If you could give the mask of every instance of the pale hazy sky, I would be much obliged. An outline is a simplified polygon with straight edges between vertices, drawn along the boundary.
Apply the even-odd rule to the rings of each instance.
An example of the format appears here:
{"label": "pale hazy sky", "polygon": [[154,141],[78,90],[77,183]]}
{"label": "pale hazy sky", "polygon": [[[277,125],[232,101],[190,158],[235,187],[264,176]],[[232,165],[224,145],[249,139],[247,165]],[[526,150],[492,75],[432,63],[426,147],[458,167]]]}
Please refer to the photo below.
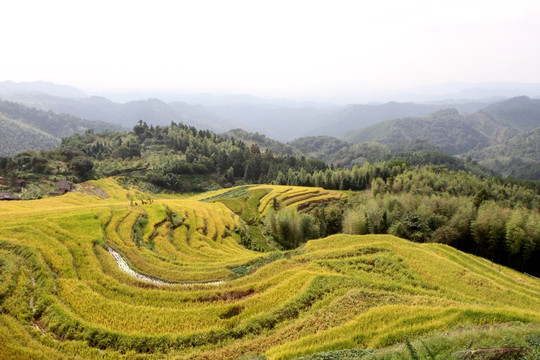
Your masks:
{"label": "pale hazy sky", "polygon": [[165,91],[246,93],[269,96],[333,96],[378,88],[399,89],[420,85],[456,81],[473,82],[496,81],[540,82],[540,0],[459,0],[333,1],[258,0],[126,1],[112,0],[100,1],[13,0],[3,2],[1,9],[0,34],[2,53],[0,57],[0,80],[27,81],[39,80],[71,85],[90,91]]}

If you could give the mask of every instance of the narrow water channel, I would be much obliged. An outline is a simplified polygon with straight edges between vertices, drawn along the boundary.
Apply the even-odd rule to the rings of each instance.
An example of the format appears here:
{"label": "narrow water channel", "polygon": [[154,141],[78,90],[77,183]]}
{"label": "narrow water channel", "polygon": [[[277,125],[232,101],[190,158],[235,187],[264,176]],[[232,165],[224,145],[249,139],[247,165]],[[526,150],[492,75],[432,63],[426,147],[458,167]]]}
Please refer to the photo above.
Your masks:
{"label": "narrow water channel", "polygon": [[129,275],[140,280],[146,281],[158,285],[219,285],[225,282],[221,280],[219,281],[201,282],[187,282],[175,283],[167,282],[157,279],[152,278],[139,273],[132,269],[120,254],[111,248],[107,247],[109,252],[115,259],[120,269]]}

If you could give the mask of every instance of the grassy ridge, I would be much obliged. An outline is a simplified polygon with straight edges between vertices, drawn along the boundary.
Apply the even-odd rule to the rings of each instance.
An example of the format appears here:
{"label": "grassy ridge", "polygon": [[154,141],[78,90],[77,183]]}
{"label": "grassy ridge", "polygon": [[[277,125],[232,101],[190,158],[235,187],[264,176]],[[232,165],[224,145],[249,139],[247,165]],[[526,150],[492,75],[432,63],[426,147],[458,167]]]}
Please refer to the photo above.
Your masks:
{"label": "grassy ridge", "polygon": [[[342,193],[313,188],[262,185],[223,190],[195,198],[149,197],[135,189],[124,189],[111,178],[92,182],[107,193],[108,198],[73,193],[57,198],[0,204],[0,352],[3,358],[116,358],[235,359],[247,354],[262,354],[271,359],[288,359],[317,353],[355,348],[380,348],[402,341],[405,336],[415,337],[465,324],[481,325],[511,322],[540,324],[540,281],[441,244],[418,244],[387,235],[354,236],[338,235],[308,242],[300,251],[266,253],[245,249],[242,241],[276,200],[281,206],[298,207],[306,203],[340,199]],[[107,247],[115,248],[135,272],[174,284],[158,285],[135,278],[121,271]],[[224,281],[208,285],[205,281]]]}

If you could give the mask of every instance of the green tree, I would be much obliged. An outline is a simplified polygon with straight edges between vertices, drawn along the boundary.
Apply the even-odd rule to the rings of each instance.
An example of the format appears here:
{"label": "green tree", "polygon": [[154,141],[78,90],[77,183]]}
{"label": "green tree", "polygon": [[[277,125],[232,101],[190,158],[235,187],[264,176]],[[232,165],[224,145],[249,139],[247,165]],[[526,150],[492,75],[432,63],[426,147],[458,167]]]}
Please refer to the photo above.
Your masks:
{"label": "green tree", "polygon": [[504,247],[503,245],[506,237],[506,224],[509,214],[509,210],[501,207],[492,201],[485,202],[479,207],[477,217],[471,224],[471,232],[477,245],[477,250],[480,254],[489,255],[493,261],[497,253],[500,255]]}
{"label": "green tree", "polygon": [[75,171],[80,178],[85,179],[89,176],[94,166],[94,165],[91,159],[85,156],[76,156],[70,163],[70,168]]}
{"label": "green tree", "polygon": [[352,209],[349,209],[344,212],[343,216],[342,227],[344,233],[353,234],[367,234],[368,230],[366,220],[365,212],[360,209],[356,210]]}

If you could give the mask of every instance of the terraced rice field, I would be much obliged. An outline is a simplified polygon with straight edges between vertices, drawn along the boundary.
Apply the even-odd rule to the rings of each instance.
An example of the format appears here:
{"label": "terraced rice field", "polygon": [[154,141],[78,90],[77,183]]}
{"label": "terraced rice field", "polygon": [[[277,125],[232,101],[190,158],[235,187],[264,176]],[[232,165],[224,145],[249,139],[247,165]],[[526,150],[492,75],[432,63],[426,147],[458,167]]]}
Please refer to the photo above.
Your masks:
{"label": "terraced rice field", "polygon": [[338,235],[309,242],[299,250],[260,252],[246,249],[241,244],[241,234],[254,229],[275,197],[285,206],[300,207],[307,202],[338,200],[343,194],[320,189],[263,185],[224,190],[191,198],[159,198],[121,187],[111,178],[90,184],[102,190],[91,195],[72,193],[59,197],[32,201],[0,203],[0,354],[2,359],[234,359],[250,354],[262,354],[271,359],[286,359],[339,349],[383,347],[401,341],[405,335],[413,337],[462,324],[482,325],[517,321],[536,324],[540,323],[540,281],[509,269],[496,267],[480,258],[465,254],[443,245],[413,243],[390,236],[358,236]]}

